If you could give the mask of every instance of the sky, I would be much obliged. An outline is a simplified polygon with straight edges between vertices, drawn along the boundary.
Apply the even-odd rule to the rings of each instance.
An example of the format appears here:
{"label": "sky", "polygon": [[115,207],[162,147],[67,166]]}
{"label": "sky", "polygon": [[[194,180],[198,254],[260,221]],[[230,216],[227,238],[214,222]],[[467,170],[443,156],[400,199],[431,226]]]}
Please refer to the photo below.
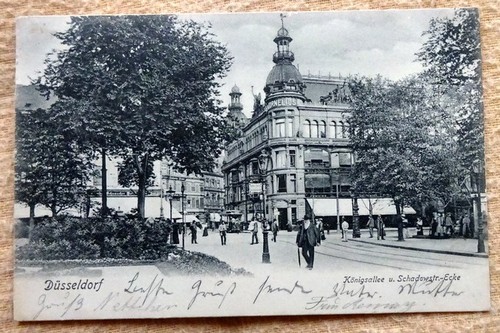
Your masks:
{"label": "sky", "polygon": [[[434,17],[453,16],[453,9],[424,10],[350,11],[285,13],[284,24],[293,39],[289,48],[295,55],[295,64],[303,75],[359,75],[374,76],[379,74],[390,79],[397,80],[421,71],[422,67],[415,59],[415,55],[426,38],[421,34],[428,29],[429,20]],[[212,25],[211,32],[215,34],[214,38],[226,46],[234,59],[230,71],[222,81],[221,98],[227,105],[231,88],[236,85],[240,88],[245,112],[249,117],[253,107],[252,86],[255,94],[260,93],[264,96],[263,90],[267,76],[273,66],[272,57],[277,45],[272,41],[281,25],[280,13],[276,13],[214,14],[197,14],[179,15],[181,19],[192,19],[199,22],[208,22]],[[52,33],[66,30],[69,17],[53,16],[31,17],[17,19],[16,34],[17,41],[16,84],[29,84],[29,77],[35,78],[43,71],[46,54],[62,46]]]}

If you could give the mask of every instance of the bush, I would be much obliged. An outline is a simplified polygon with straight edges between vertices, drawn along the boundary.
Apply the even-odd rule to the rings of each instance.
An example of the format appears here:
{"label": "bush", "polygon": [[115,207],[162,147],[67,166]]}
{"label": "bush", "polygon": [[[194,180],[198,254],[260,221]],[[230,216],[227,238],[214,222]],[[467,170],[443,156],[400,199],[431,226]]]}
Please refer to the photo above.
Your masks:
{"label": "bush", "polygon": [[104,219],[98,218],[83,219],[75,217],[63,216],[54,218],[46,218],[34,227],[31,242],[16,251],[17,259],[26,260],[93,259],[102,258],[153,260],[165,257],[169,250],[168,237],[171,229],[165,221],[150,221],[137,218],[109,217]]}

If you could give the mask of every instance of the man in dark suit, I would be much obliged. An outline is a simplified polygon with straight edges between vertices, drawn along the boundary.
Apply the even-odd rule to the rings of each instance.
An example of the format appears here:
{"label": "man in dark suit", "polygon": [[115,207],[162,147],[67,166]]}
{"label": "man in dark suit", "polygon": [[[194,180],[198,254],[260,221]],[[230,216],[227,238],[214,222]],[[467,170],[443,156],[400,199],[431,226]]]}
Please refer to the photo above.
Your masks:
{"label": "man in dark suit", "polygon": [[320,233],[317,227],[311,221],[310,217],[306,215],[303,221],[300,226],[296,239],[297,246],[302,248],[302,254],[307,264],[307,269],[312,269],[314,264],[314,247],[320,244]]}

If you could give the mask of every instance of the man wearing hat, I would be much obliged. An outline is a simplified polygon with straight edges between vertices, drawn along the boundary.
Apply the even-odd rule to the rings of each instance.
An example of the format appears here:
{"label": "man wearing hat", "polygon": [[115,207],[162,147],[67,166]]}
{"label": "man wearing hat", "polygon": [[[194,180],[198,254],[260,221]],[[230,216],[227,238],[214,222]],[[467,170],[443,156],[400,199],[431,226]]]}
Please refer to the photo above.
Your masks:
{"label": "man wearing hat", "polygon": [[312,269],[314,264],[314,247],[320,244],[320,233],[317,227],[311,221],[310,216],[306,215],[300,226],[296,239],[297,246],[302,248],[302,254],[307,264],[307,269]]}

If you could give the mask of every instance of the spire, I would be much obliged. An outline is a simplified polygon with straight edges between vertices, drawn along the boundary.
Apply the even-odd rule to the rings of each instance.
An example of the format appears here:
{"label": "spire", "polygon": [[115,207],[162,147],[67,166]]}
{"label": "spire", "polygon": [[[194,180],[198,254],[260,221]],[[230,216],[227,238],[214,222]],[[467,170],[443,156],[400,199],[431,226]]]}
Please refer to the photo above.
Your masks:
{"label": "spire", "polygon": [[294,59],[294,53],[290,51],[289,46],[290,42],[293,40],[290,35],[284,24],[284,18],[287,17],[283,14],[280,14],[280,19],[282,24],[277,33],[273,41],[277,46],[277,50],[273,55],[274,66],[268,75],[264,90],[266,94],[266,103],[270,101],[271,99],[285,96],[293,96],[305,100],[305,96],[303,94],[305,86],[300,73],[293,63]]}
{"label": "spire", "polygon": [[294,56],[293,52],[289,51],[289,44],[293,39],[289,35],[288,31],[284,25],[284,18],[286,17],[282,12],[280,15],[282,26],[278,31],[274,41],[277,45],[277,51],[273,56],[273,62],[277,64],[285,61],[294,62]]}

